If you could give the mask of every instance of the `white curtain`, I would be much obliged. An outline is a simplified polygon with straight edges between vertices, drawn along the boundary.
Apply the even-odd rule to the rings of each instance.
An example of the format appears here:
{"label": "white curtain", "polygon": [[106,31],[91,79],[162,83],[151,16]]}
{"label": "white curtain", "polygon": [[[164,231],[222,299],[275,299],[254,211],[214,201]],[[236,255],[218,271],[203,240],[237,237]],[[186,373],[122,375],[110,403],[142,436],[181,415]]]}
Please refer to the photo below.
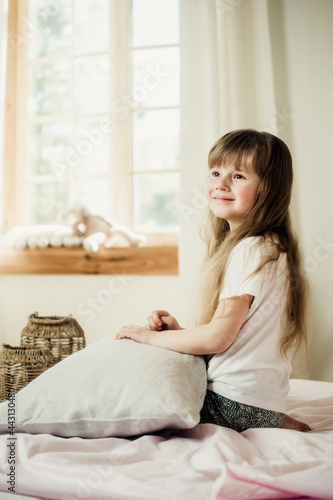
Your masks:
{"label": "white curtain", "polygon": [[268,5],[266,0],[252,0],[227,2],[216,0],[217,37],[218,56],[217,63],[218,68],[219,108],[219,125],[222,133],[233,129],[250,127],[261,129],[266,129],[275,125],[272,119],[276,107],[275,96],[271,39],[269,23]]}
{"label": "white curtain", "polygon": [[[8,4],[8,0],[0,0],[0,160],[0,193],[2,193],[2,177],[3,151],[4,127],[5,94],[6,70],[7,39],[7,20]],[[0,227],[2,227],[2,208],[3,210],[2,202],[0,202]],[[3,199],[1,195],[0,200]]]}
{"label": "white curtain", "polygon": [[196,288],[198,271],[203,252],[203,245],[198,235],[198,223],[203,212],[203,203],[200,197],[207,174],[207,153],[216,139],[232,129],[250,127],[275,133],[286,142],[292,151],[295,175],[292,209],[295,228],[300,238],[313,296],[313,339],[310,350],[307,376],[320,380],[333,380],[332,362],[333,342],[333,318],[331,308],[333,265],[332,194],[333,176],[331,147],[333,134],[333,32],[332,28],[333,4],[331,0],[220,0],[181,0],[181,67],[182,71],[181,184],[181,206],[180,275],[184,310],[190,323],[191,304]]}
{"label": "white curtain", "polygon": [[184,307],[191,322],[191,308],[196,292],[196,280],[204,250],[203,245],[198,235],[198,229],[204,210],[204,200],[200,197],[207,174],[207,154],[214,142],[225,133],[236,128],[255,128],[277,133],[278,129],[271,36],[268,6],[268,0],[181,0],[181,93],[182,111],[181,144],[180,269],[181,285],[184,291],[183,295]]}

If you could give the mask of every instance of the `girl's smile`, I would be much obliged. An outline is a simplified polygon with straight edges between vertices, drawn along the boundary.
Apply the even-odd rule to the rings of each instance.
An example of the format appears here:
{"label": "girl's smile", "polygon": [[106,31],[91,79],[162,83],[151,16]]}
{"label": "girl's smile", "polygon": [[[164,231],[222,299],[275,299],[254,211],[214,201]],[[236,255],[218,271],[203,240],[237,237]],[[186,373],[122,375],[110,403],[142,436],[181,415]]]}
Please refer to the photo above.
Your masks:
{"label": "girl's smile", "polygon": [[223,197],[216,196],[216,195],[214,196],[213,194],[212,198],[216,200],[225,201],[235,201],[231,198]]}
{"label": "girl's smile", "polygon": [[208,200],[209,207],[217,217],[225,219],[229,222],[230,228],[235,227],[239,222],[241,218],[251,207],[255,201],[260,181],[258,174],[252,169],[250,165],[244,167],[229,160],[224,164],[219,166],[215,166],[211,169],[208,181],[205,188],[205,194]]}

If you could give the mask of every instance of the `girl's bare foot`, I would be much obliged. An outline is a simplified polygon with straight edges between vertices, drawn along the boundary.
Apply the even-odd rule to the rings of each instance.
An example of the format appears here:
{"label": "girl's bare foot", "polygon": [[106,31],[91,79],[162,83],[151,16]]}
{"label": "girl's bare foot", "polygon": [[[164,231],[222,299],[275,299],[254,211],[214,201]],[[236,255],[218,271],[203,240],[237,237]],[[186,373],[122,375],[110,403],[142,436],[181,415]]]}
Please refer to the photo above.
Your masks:
{"label": "girl's bare foot", "polygon": [[282,428],[300,431],[303,432],[307,432],[311,430],[311,429],[307,424],[297,420],[293,418],[286,414],[285,419]]}

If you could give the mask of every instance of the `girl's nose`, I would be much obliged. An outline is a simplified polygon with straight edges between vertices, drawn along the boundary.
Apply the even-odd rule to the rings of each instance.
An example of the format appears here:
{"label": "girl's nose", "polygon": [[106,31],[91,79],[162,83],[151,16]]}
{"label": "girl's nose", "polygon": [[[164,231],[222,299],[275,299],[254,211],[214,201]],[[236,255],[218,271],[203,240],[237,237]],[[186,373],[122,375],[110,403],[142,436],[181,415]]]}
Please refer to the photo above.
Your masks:
{"label": "girl's nose", "polygon": [[225,176],[220,176],[219,178],[216,186],[215,189],[220,190],[218,189],[225,190],[229,189],[229,186],[227,180]]}

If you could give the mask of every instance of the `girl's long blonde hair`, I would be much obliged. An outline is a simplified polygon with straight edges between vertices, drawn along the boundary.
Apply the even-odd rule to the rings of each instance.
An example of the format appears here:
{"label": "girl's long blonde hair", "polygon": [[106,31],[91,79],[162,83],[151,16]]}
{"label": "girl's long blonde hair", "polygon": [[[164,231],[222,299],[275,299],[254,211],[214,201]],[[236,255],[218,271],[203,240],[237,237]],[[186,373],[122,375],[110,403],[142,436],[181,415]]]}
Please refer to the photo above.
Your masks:
{"label": "girl's long blonde hair", "polygon": [[207,244],[207,253],[203,264],[198,317],[197,323],[202,324],[210,322],[216,310],[225,272],[227,260],[233,248],[244,238],[256,236],[263,239],[270,237],[277,243],[272,246],[271,255],[258,267],[257,272],[269,261],[277,260],[282,252],[286,253],[289,273],[289,284],[286,302],[288,325],[281,340],[281,352],[284,356],[292,348],[292,360],[301,347],[307,346],[308,309],[308,285],[302,262],[297,238],[292,228],[289,209],[293,178],[292,159],[289,149],[283,141],[270,133],[246,129],[231,132],[225,135],[215,143],[208,156],[209,169],[222,165],[227,159],[244,164],[251,162],[253,168],[260,178],[260,183],[254,204],[244,216],[236,229],[231,232],[227,220],[218,218],[210,210],[202,230],[202,236]]}

